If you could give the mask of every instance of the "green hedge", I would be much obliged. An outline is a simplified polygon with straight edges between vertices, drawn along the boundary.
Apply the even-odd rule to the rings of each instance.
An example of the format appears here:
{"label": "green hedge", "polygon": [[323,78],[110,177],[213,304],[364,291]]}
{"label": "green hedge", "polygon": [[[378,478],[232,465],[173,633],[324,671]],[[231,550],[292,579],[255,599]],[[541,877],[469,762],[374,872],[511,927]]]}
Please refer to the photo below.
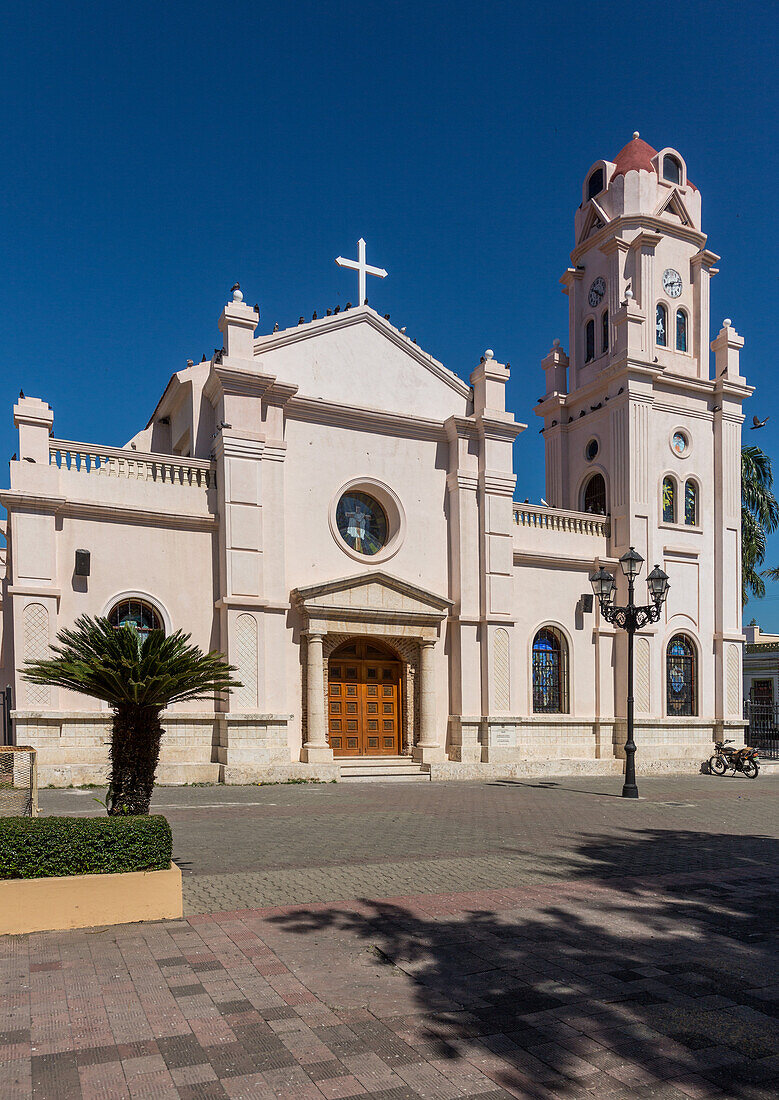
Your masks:
{"label": "green hedge", "polygon": [[162,815],[85,818],[60,817],[24,818],[18,817],[0,818],[0,879],[52,877],[73,875],[114,873],[166,869],[171,865],[172,835],[168,820]]}

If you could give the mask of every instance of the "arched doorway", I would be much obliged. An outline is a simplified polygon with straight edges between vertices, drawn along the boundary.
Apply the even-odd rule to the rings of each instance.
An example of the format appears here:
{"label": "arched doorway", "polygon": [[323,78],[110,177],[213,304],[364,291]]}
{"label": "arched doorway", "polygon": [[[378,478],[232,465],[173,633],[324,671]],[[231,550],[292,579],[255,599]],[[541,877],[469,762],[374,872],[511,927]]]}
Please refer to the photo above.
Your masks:
{"label": "arched doorway", "polygon": [[345,642],[330,656],[328,664],[328,737],[334,756],[392,756],[400,754],[401,738],[401,663],[387,647],[374,639]]}

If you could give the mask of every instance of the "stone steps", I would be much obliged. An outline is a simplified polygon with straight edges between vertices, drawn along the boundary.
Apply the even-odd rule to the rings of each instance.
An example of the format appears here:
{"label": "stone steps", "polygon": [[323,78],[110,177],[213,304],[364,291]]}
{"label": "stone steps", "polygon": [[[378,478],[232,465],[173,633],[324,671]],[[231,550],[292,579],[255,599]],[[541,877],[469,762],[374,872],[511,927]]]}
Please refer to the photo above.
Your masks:
{"label": "stone steps", "polygon": [[409,757],[353,757],[338,759],[341,781],[355,781],[364,782],[377,781],[430,782],[430,773],[429,768],[414,761]]}

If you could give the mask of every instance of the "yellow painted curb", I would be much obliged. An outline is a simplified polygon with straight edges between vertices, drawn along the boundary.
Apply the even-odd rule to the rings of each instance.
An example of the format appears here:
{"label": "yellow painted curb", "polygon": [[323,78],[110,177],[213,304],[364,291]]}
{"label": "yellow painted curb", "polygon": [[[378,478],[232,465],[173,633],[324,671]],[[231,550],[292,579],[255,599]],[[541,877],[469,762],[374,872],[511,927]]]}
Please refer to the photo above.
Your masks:
{"label": "yellow painted curb", "polygon": [[172,863],[169,869],[160,871],[144,871],[114,874],[97,874],[29,879],[0,879],[0,934],[20,934],[38,931],[71,929],[101,925],[110,925],[181,917],[183,913],[182,878],[180,868]]}

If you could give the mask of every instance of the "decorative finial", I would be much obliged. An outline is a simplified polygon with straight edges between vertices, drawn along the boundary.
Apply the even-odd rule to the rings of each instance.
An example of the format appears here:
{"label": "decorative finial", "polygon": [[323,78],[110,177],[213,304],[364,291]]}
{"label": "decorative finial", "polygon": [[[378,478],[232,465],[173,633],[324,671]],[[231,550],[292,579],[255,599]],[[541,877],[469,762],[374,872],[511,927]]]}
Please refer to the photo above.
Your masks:
{"label": "decorative finial", "polygon": [[233,301],[237,302],[241,302],[243,299],[243,295],[240,289],[240,284],[236,282],[231,289]]}
{"label": "decorative finial", "polygon": [[625,298],[629,301],[633,299],[634,297],[633,291],[629,288],[625,291]]}
{"label": "decorative finial", "polygon": [[489,360],[494,358],[494,353],[492,349],[486,349],[484,355],[485,355],[485,359]]}
{"label": "decorative finial", "polygon": [[640,135],[638,131],[634,131],[633,134],[633,139],[638,139]]}
{"label": "decorative finial", "polygon": [[725,318],[723,321],[723,326],[724,328],[728,328],[732,326],[732,320],[729,318]]}
{"label": "decorative finial", "polygon": [[555,348],[559,348],[560,344],[560,339],[558,338],[554,338],[553,341],[553,347]]}

